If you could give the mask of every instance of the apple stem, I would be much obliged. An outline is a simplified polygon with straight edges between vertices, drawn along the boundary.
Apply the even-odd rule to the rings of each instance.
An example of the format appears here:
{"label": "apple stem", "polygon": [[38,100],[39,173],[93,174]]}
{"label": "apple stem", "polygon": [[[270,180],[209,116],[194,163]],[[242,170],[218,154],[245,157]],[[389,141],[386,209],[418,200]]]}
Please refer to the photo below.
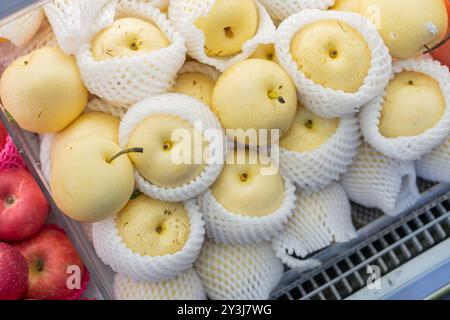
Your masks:
{"label": "apple stem", "polygon": [[41,272],[44,268],[44,261],[42,259],[38,259],[36,263],[36,267],[37,271]]}
{"label": "apple stem", "polygon": [[107,162],[110,163],[119,157],[126,154],[133,153],[143,153],[144,151],[144,149],[139,147],[135,148],[132,148],[126,149],[116,154],[110,158]]}
{"label": "apple stem", "polygon": [[450,34],[447,34],[447,37],[445,38],[440,42],[434,46],[435,47],[430,48],[426,45],[424,46],[427,50],[422,54],[427,54],[432,52],[442,46],[449,40],[450,40]]}
{"label": "apple stem", "polygon": [[13,196],[8,196],[5,201],[6,205],[8,205],[9,206],[14,204],[15,200]]}

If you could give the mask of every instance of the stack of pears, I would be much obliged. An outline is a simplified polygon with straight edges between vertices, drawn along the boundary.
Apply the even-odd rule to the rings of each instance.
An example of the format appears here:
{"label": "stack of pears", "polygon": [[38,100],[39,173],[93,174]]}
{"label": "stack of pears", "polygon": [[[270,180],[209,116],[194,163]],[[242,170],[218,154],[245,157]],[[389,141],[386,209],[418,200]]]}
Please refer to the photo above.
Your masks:
{"label": "stack of pears", "polygon": [[[115,217],[117,233],[132,252],[141,256],[160,257],[182,251],[192,231],[185,203],[160,201],[135,189],[137,172],[151,184],[164,189],[175,189],[189,184],[203,174],[208,162],[207,156],[199,163],[173,163],[173,157],[180,147],[173,137],[178,130],[187,131],[192,140],[204,140],[205,133],[185,119],[167,114],[158,114],[145,117],[132,133],[125,148],[119,147],[120,119],[107,112],[93,111],[87,108],[91,96],[83,82],[75,57],[67,55],[57,47],[42,47],[17,59],[0,75],[0,103],[22,129],[35,133],[52,135],[50,188],[53,199],[62,212],[77,221],[93,223]],[[270,215],[279,209],[286,193],[284,181],[289,178],[278,171],[265,175],[259,156],[262,151],[281,148],[304,155],[309,155],[322,147],[335,135],[342,119],[319,116],[298,102],[302,93],[288,73],[278,62],[283,55],[289,55],[299,72],[307,79],[324,88],[347,94],[356,94],[364,84],[376,58],[366,38],[355,28],[343,21],[336,19],[313,22],[297,31],[292,38],[288,52],[274,46],[276,38],[258,46],[251,55],[243,58],[221,73],[210,65],[180,73],[169,91],[194,97],[212,111],[223,128],[230,144],[228,160],[240,154],[255,155],[257,163],[227,163],[209,191],[219,206],[233,214],[256,219]],[[399,60],[419,58],[439,46],[447,36],[448,16],[444,0],[337,0],[328,10],[351,12],[367,18],[368,24],[375,26],[393,58]],[[386,139],[399,139],[422,135],[448,117],[450,106],[448,86],[443,85],[449,78],[448,69],[442,80],[410,69],[394,73],[384,92],[375,93],[384,100],[380,111],[378,130]],[[203,36],[205,55],[219,59],[229,59],[242,53],[244,45],[259,33],[262,5],[256,0],[212,0],[209,12],[192,22]],[[95,61],[106,64],[121,57],[129,57],[156,52],[171,45],[160,23],[126,15],[91,37],[90,50]],[[203,154],[210,151],[208,144],[201,144]],[[170,24],[171,3],[167,10]],[[179,0],[196,3],[203,0]],[[208,241],[208,251],[215,245]],[[206,274],[202,264],[201,277]],[[200,64],[189,60],[186,64]],[[187,150],[193,151],[193,146],[187,146]]]}

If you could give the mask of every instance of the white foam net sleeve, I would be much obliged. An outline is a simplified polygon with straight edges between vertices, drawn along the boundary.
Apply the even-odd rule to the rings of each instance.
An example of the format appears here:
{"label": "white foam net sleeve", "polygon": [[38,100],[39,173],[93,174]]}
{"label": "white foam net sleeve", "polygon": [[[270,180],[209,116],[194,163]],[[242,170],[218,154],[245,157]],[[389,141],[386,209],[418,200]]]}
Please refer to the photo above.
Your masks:
{"label": "white foam net sleeve", "polygon": [[18,58],[27,54],[28,54],[37,49],[48,46],[49,47],[57,47],[57,42],[55,36],[51,28],[48,23],[44,21],[41,26],[37,33],[29,43],[22,47],[17,47],[13,44],[9,42],[0,43],[0,74],[11,63]]}
{"label": "white foam net sleeve", "polygon": [[193,73],[199,73],[204,75],[215,81],[217,81],[221,74],[221,73],[214,68],[210,66],[200,63],[196,61],[187,61],[184,65],[179,72],[179,76],[180,74]]}
{"label": "white foam net sleeve", "polygon": [[439,182],[446,182],[450,183],[450,135],[445,142],[428,154],[424,155],[421,159],[416,162],[416,167],[417,175],[422,178],[427,180]]}
{"label": "white foam net sleeve", "polygon": [[266,8],[272,18],[276,21],[281,21],[294,14],[306,9],[316,9],[325,10],[334,5],[335,0],[259,0]]}
{"label": "white foam net sleeve", "polygon": [[[382,92],[388,83],[392,68],[392,59],[387,48],[378,32],[368,19],[355,13],[334,11],[324,11],[308,9],[291,16],[282,22],[277,31],[277,38],[275,42],[276,53],[280,64],[292,77],[297,88],[299,101],[311,111],[323,117],[334,118],[357,112],[366,104]],[[312,23],[330,19],[346,22],[361,34],[367,43],[371,53],[371,66],[362,86],[354,93],[346,93],[342,91],[324,87],[307,78],[299,69],[290,52],[291,42],[296,33],[304,27]]]}
{"label": "white foam net sleeve", "polygon": [[109,114],[120,119],[124,116],[127,110],[128,109],[122,108],[124,107],[115,106],[103,100],[98,98],[93,98],[95,99],[90,100],[87,106],[87,107],[86,111],[101,112],[108,114]]}
{"label": "white foam net sleeve", "polygon": [[200,101],[192,97],[185,95],[173,93],[168,93],[147,98],[129,109],[123,118],[120,125],[119,132],[119,143],[122,148],[126,147],[131,135],[139,124],[149,116],[157,114],[165,114],[177,116],[184,120],[188,121],[195,128],[201,132],[211,131],[214,135],[203,134],[209,143],[210,156],[202,173],[192,181],[179,187],[171,188],[167,188],[159,187],[146,180],[135,169],[135,176],[138,189],[142,192],[149,196],[163,201],[178,202],[193,198],[208,189],[215,181],[221,172],[224,164],[226,154],[225,145],[225,136],[219,121],[213,112],[204,104]]}
{"label": "white foam net sleeve", "polygon": [[150,4],[156,8],[161,9],[159,10],[164,11],[168,10],[169,2],[171,1],[167,0],[144,0],[146,1],[150,3]]}
{"label": "white foam net sleeve", "polygon": [[193,268],[188,270],[172,279],[155,282],[137,282],[125,275],[121,274],[116,274],[114,278],[114,294],[116,300],[206,300],[206,295],[201,280]]}
{"label": "white foam net sleeve", "polygon": [[240,246],[236,245],[217,244],[210,240],[207,240],[195,265],[195,268],[201,279],[208,297],[213,300],[267,300],[271,292],[281,279],[283,272],[283,266],[281,262],[275,255],[269,243],[263,243],[255,245]]}
{"label": "white foam net sleeve", "polygon": [[117,57],[100,61],[96,61],[93,56],[90,45],[84,45],[77,54],[77,62],[83,81],[90,92],[115,105],[128,108],[146,97],[170,91],[175,82],[178,72],[185,62],[186,54],[185,42],[181,35],[176,31],[165,15],[149,3],[142,0],[119,0],[116,14],[116,18],[129,17],[135,17],[155,24],[171,43],[168,47],[148,53],[144,53],[130,57]]}
{"label": "white foam net sleeve", "polygon": [[363,206],[371,208],[378,208],[388,215],[396,215],[415,203],[419,197],[419,193],[416,182],[416,174],[414,166],[414,162],[408,161],[397,160],[387,157],[365,143],[360,147],[352,165],[349,168],[347,173],[342,176],[341,182],[349,197],[353,201]]}
{"label": "white foam net sleeve", "polygon": [[[352,223],[350,202],[342,186],[338,183],[334,183],[329,186],[316,193],[307,193],[300,191],[298,192],[296,206],[293,214],[289,219],[283,232],[278,235],[272,242],[273,249],[282,262],[292,268],[302,271],[312,268],[320,264],[317,260],[306,257],[334,243],[341,243],[349,241],[357,236],[355,229]],[[292,256],[295,255],[298,259]]]}
{"label": "white foam net sleeve", "polygon": [[390,157],[403,160],[418,160],[421,156],[430,152],[441,144],[450,134],[450,73],[447,67],[434,60],[419,58],[399,61],[394,64],[394,69],[392,75],[392,79],[396,74],[405,70],[417,72],[427,75],[436,80],[439,84],[445,99],[446,107],[444,114],[440,121],[432,128],[419,135],[413,136],[393,138],[387,138],[382,135],[379,128],[381,113],[384,102],[385,91],[371,102],[362,110],[359,116],[361,129],[365,139],[370,144],[384,154]]}
{"label": "white foam net sleeve", "polygon": [[44,6],[45,13],[55,33],[60,48],[68,55],[75,55],[83,45],[90,43],[96,33],[113,23],[116,9],[117,0],[55,0]]}
{"label": "white foam net sleeve", "polygon": [[38,8],[17,18],[10,22],[4,25],[0,26],[0,38],[6,39],[16,46],[21,48],[27,44],[31,41],[38,31],[45,17],[43,10],[40,8]]}
{"label": "white foam net sleeve", "polygon": [[98,256],[105,264],[110,266],[115,272],[124,274],[139,282],[155,282],[163,280],[171,279],[191,268],[196,260],[203,244],[205,232],[202,217],[198,207],[194,200],[185,201],[185,207],[188,212],[190,227],[190,234],[183,248],[176,253],[159,256],[143,256],[132,251],[123,241],[117,229],[116,218],[114,217],[93,224],[93,240],[95,249]]}
{"label": "white foam net sleeve", "polygon": [[259,24],[257,32],[255,36],[244,43],[242,47],[242,51],[238,54],[230,57],[211,57],[206,54],[204,49],[205,41],[205,37],[202,31],[196,27],[194,23],[197,18],[207,15],[216,1],[214,0],[193,1],[187,0],[171,0],[169,6],[169,18],[177,29],[183,36],[186,40],[186,44],[189,56],[200,62],[213,66],[217,69],[222,72],[231,66],[250,57],[260,44],[269,44],[274,42],[276,31],[275,26],[265,8],[258,1],[256,3],[259,14]]}
{"label": "white foam net sleeve", "polygon": [[321,146],[317,149],[309,152],[302,153],[280,148],[280,168],[285,176],[290,177],[299,188],[313,192],[317,191],[333,182],[338,180],[341,174],[345,173],[347,168],[352,162],[355,155],[360,144],[361,136],[357,119],[354,115],[349,115],[341,118],[336,132]]}
{"label": "white foam net sleeve", "polygon": [[207,236],[217,242],[228,244],[239,244],[243,245],[248,244],[258,243],[269,240],[282,231],[284,226],[288,219],[292,214],[295,204],[296,197],[295,194],[295,188],[292,182],[288,179],[284,179],[284,198],[281,205],[276,211],[269,215],[260,217],[243,216],[229,211],[220,204],[214,197],[210,190],[208,190],[197,198],[198,203],[204,216]]}

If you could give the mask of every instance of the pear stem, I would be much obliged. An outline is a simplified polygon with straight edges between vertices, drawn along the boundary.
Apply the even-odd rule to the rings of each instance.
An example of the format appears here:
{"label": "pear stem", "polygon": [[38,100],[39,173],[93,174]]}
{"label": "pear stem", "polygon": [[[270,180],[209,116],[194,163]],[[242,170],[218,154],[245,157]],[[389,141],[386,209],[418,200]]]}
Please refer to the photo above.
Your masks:
{"label": "pear stem", "polygon": [[133,153],[143,153],[144,151],[144,149],[139,147],[135,148],[132,148],[126,149],[116,154],[110,158],[107,162],[110,163],[119,157],[126,154]]}
{"label": "pear stem", "polygon": [[130,200],[134,200],[138,198],[140,196],[144,194],[140,191],[134,191],[130,198]]}
{"label": "pear stem", "polygon": [[449,40],[450,40],[450,34],[447,34],[447,37],[445,38],[440,42],[434,46],[435,47],[430,48],[426,45],[424,46],[427,50],[422,54],[427,54],[432,52],[442,46]]}
{"label": "pear stem", "polygon": [[281,104],[285,104],[286,103],[284,98],[283,97],[278,95],[272,91],[271,90],[268,94],[268,96],[269,98],[275,100],[279,100],[277,101]]}

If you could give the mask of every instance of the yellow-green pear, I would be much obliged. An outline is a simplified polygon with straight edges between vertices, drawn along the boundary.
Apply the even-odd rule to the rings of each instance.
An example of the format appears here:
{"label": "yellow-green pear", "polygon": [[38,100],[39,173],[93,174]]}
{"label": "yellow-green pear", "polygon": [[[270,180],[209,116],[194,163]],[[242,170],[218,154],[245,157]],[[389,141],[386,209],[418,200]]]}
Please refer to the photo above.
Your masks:
{"label": "yellow-green pear", "polygon": [[179,117],[165,114],[159,114],[150,116],[143,120],[134,130],[131,135],[128,142],[128,147],[137,146],[144,148],[144,153],[134,153],[129,155],[137,171],[149,182],[159,187],[172,188],[181,186],[190,182],[200,175],[204,169],[207,161],[203,156],[208,150],[207,146],[201,133],[191,125],[188,121],[184,120]]}
{"label": "yellow-green pear", "polygon": [[227,160],[223,170],[216,182],[212,185],[211,190],[213,196],[224,208],[237,215],[260,217],[272,214],[280,207],[284,197],[284,184],[283,179],[278,170],[274,171],[268,167],[271,166],[261,162],[261,159],[256,152],[242,149],[238,149],[227,154]]}
{"label": "yellow-green pear", "polygon": [[204,74],[197,72],[192,72],[188,73],[184,73],[179,75],[173,89],[173,92],[184,94],[191,96],[198,99],[204,103],[209,106],[211,105],[212,95],[213,90],[215,85],[215,80],[212,79]]}
{"label": "yellow-green pear", "polygon": [[316,150],[328,140],[337,130],[339,123],[339,119],[326,119],[316,115],[302,106],[299,106],[296,116],[292,125],[288,131],[280,140],[280,146],[290,151],[303,152],[310,152]]}
{"label": "yellow-green pear", "polygon": [[[336,10],[348,10],[357,12],[369,18],[379,30],[382,37],[392,56],[398,59],[404,59],[413,58],[420,55],[440,42],[447,33],[448,23],[448,17],[445,5],[444,0],[376,0],[343,1],[339,0],[335,7]],[[339,2],[348,2],[340,5]]]}
{"label": "yellow-green pear", "polygon": [[116,222],[119,234],[127,247],[143,256],[160,256],[175,253],[182,250],[190,234],[190,224],[187,211],[182,203],[175,203],[163,202],[149,197],[145,195],[140,195],[136,199],[132,199],[119,213],[116,219]]}
{"label": "yellow-green pear", "polygon": [[109,27],[97,34],[93,41],[92,48],[92,52],[94,57],[97,61],[109,59],[116,57],[129,57],[144,53],[149,53],[169,46],[170,43],[160,29],[156,25],[137,18],[123,18],[117,20]]}
{"label": "yellow-green pear", "polygon": [[216,0],[208,14],[198,18],[195,22],[196,27],[202,31],[205,37],[205,51],[208,56],[216,56],[223,57],[238,54],[241,50],[244,43],[254,37],[258,28],[259,15],[255,0]]}
{"label": "yellow-green pear", "polygon": [[68,143],[52,163],[51,182],[52,195],[57,205],[66,215],[80,222],[97,222],[117,214],[128,202],[134,190],[134,177],[133,166],[126,154],[113,158],[122,152],[117,144],[107,138],[98,136],[84,136]]}
{"label": "yellow-green pear", "polygon": [[43,47],[34,51],[29,54],[18,59],[8,66],[0,79],[0,94],[3,105],[13,117],[20,127],[26,130],[39,133],[59,132],[66,127],[79,116],[87,105],[88,97],[88,92],[82,82],[74,58],[65,54],[58,48]]}
{"label": "yellow-green pear", "polygon": [[299,69],[307,78],[324,87],[349,93],[357,92],[363,84],[366,77],[371,66],[371,52],[366,42],[361,34],[345,22],[334,20],[328,20],[311,23],[299,30],[294,37],[291,43],[291,54]]}
{"label": "yellow-green pear", "polygon": [[[260,59],[249,59],[236,64],[226,70],[218,80],[213,92],[212,107],[225,129],[262,130],[278,130],[281,137],[289,128],[295,116],[297,107],[297,95],[295,85],[287,73],[277,64],[271,61]],[[267,141],[257,141],[261,145],[267,144]]]}
{"label": "yellow-green pear", "polygon": [[118,144],[118,136],[120,120],[114,116],[101,112],[85,112],[66,128],[62,131],[55,134],[52,144],[52,153],[51,158],[55,159],[60,151],[72,141],[85,136],[99,136],[104,137]]}
{"label": "yellow-green pear", "polygon": [[265,59],[274,62],[278,62],[276,55],[274,44],[260,44],[250,57],[252,59]]}
{"label": "yellow-green pear", "polygon": [[408,136],[416,136],[435,126],[437,122],[441,119],[445,111],[446,103],[442,91],[438,82],[434,79],[424,74],[412,71],[404,71],[395,75],[388,85],[384,99],[384,103],[382,107],[379,128],[382,135],[388,138],[394,138]]}

